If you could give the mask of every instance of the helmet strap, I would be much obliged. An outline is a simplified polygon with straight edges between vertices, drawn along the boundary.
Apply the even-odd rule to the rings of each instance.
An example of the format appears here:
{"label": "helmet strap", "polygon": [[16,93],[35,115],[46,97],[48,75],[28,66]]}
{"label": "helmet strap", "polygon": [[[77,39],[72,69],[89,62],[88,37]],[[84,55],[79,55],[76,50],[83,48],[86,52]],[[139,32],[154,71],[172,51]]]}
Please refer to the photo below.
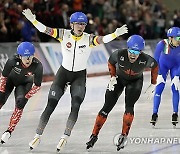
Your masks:
{"label": "helmet strap", "polygon": [[177,47],[173,45],[172,40],[172,36],[170,40],[169,38],[169,44],[171,48],[175,48]]}

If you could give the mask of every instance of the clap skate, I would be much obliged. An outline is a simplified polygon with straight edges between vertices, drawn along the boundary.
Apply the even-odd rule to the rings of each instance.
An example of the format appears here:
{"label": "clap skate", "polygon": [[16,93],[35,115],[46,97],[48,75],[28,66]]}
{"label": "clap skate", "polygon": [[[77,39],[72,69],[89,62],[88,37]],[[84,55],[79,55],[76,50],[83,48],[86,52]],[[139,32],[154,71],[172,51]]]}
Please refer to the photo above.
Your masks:
{"label": "clap skate", "polygon": [[7,142],[11,136],[11,132],[7,130],[7,131],[4,132],[1,138],[1,144],[7,143]]}
{"label": "clap skate", "polygon": [[127,136],[122,134],[121,134],[118,139],[118,141],[116,145],[117,147],[117,151],[119,151],[119,150],[124,148],[127,144]]}
{"label": "clap skate", "polygon": [[158,118],[158,114],[157,113],[153,113],[152,118],[150,122],[152,124],[153,128],[157,122]]}
{"label": "clap skate", "polygon": [[68,137],[70,136],[66,135],[63,135],[60,140],[57,146],[57,153],[61,153],[64,147],[66,146]]}
{"label": "clap skate", "polygon": [[98,137],[92,134],[90,137],[89,141],[86,143],[87,147],[86,148],[88,151],[91,147],[92,149],[94,145],[98,139]]}
{"label": "clap skate", "polygon": [[32,150],[37,147],[40,143],[40,135],[36,134],[34,138],[29,144],[30,150]]}
{"label": "clap skate", "polygon": [[172,120],[173,128],[176,128],[176,124],[178,123],[178,114],[177,113],[173,113],[172,116]]}

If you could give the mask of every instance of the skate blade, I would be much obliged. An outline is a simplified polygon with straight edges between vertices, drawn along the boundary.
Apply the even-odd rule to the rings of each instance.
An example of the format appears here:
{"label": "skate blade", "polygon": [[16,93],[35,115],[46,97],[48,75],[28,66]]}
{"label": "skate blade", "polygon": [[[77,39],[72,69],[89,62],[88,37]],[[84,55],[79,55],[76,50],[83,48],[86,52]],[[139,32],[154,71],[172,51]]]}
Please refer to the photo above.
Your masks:
{"label": "skate blade", "polygon": [[176,124],[178,123],[173,123],[173,129],[176,129]]}
{"label": "skate blade", "polygon": [[40,139],[38,138],[34,138],[36,139],[32,139],[34,140],[30,142],[29,145],[29,149],[32,150],[37,147],[40,143]]}
{"label": "skate blade", "polygon": [[2,140],[1,139],[1,144],[5,144],[6,143]]}
{"label": "skate blade", "polygon": [[173,125],[173,129],[176,129],[176,125]]}
{"label": "skate blade", "polygon": [[57,154],[58,153],[62,153],[61,152],[64,148],[67,142],[65,139],[63,140],[61,140],[58,145],[60,144],[59,148],[56,149]]}
{"label": "skate blade", "polygon": [[87,146],[86,149],[89,153],[93,148],[92,146]]}
{"label": "skate blade", "polygon": [[117,151],[121,150],[119,149],[124,149],[124,146],[120,147],[117,147]]}
{"label": "skate blade", "polygon": [[91,152],[92,150],[92,148],[86,148],[87,152]]}
{"label": "skate blade", "polygon": [[156,128],[155,125],[152,125],[152,128],[155,129]]}

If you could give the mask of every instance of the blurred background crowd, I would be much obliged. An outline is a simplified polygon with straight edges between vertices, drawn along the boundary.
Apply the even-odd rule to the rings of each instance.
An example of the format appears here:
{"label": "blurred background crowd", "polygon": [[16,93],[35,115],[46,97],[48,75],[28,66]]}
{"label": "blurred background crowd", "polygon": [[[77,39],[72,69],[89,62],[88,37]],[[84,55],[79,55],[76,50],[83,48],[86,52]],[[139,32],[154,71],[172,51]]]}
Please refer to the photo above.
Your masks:
{"label": "blurred background crowd", "polygon": [[50,37],[37,31],[30,22],[25,19],[22,14],[22,9],[30,8],[36,15],[37,20],[41,22],[47,26],[57,28],[69,28],[69,18],[71,14],[77,11],[81,11],[85,13],[88,17],[89,23],[86,27],[86,32],[91,33],[98,35],[103,35],[114,32],[116,28],[122,26],[123,24],[127,24],[129,29],[129,34],[117,39],[125,39],[129,36],[133,34],[139,34],[146,39],[152,39],[165,38],[167,29],[172,26],[180,26],[180,9],[178,10],[174,9],[173,12],[168,9],[169,7],[164,4],[163,0],[144,0],[144,4],[140,5],[139,0],[0,0],[0,42],[14,42],[21,41],[48,42],[54,40]]}

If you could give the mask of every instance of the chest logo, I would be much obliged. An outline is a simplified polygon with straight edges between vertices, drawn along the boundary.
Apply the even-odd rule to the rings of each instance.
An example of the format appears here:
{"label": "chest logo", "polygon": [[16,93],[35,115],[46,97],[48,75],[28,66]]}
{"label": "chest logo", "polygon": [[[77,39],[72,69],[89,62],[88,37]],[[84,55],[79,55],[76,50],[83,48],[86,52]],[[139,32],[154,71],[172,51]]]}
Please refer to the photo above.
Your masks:
{"label": "chest logo", "polygon": [[124,57],[122,55],[120,58],[120,61],[124,61]]}
{"label": "chest logo", "polygon": [[67,48],[71,48],[72,46],[72,45],[69,41],[66,45]]}
{"label": "chest logo", "polygon": [[79,49],[84,48],[87,46],[85,45],[81,45],[83,46],[79,46]]}
{"label": "chest logo", "polygon": [[126,70],[122,70],[127,74],[133,76],[140,74],[135,72],[132,70],[128,69]]}
{"label": "chest logo", "polygon": [[13,69],[15,73],[20,74],[21,73],[21,69],[16,67],[13,68]]}
{"label": "chest logo", "polygon": [[144,64],[145,66],[146,62],[147,61],[141,61],[140,59],[139,64]]}
{"label": "chest logo", "polygon": [[33,76],[33,73],[31,72],[26,72],[28,73],[24,76]]}

